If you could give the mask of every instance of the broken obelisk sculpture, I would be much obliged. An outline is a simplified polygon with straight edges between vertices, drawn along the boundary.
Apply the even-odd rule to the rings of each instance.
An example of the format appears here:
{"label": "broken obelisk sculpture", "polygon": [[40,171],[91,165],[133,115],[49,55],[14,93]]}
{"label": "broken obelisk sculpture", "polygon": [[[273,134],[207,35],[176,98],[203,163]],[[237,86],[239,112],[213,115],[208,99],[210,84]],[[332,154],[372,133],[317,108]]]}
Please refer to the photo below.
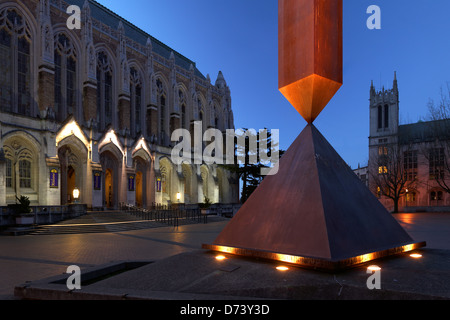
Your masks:
{"label": "broken obelisk sculpture", "polygon": [[416,243],[353,172],[312,123],[343,84],[342,19],[343,15],[342,0],[279,0],[279,90],[306,120],[308,125],[281,159],[278,173],[265,179],[213,243],[202,245],[205,249],[237,255],[275,260],[315,269],[332,270],[347,268],[379,258],[424,247],[425,243]]}

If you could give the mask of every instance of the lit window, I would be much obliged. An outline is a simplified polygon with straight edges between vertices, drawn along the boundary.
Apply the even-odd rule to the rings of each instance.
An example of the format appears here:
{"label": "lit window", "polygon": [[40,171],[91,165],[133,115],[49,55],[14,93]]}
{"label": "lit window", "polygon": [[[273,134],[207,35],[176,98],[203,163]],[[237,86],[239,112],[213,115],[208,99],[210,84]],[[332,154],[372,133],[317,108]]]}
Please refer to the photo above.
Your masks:
{"label": "lit window", "polygon": [[407,202],[415,202],[416,200],[416,193],[414,192],[408,192],[406,196]]}
{"label": "lit window", "polygon": [[380,198],[381,198],[382,194],[381,188],[379,187],[377,187],[377,197]]}
{"label": "lit window", "polygon": [[379,174],[387,174],[388,172],[388,170],[386,166],[380,166],[379,169]]}

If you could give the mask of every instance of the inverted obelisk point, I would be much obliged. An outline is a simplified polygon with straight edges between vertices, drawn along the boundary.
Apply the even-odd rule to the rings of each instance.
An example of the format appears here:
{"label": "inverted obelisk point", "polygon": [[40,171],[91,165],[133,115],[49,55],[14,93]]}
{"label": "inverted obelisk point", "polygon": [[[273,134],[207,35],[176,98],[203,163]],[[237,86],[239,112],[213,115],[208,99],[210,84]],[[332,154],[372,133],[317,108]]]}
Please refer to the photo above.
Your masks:
{"label": "inverted obelisk point", "polygon": [[279,90],[304,118],[309,123],[313,122],[340,88],[343,82],[343,55],[342,32],[342,0],[279,0]]}

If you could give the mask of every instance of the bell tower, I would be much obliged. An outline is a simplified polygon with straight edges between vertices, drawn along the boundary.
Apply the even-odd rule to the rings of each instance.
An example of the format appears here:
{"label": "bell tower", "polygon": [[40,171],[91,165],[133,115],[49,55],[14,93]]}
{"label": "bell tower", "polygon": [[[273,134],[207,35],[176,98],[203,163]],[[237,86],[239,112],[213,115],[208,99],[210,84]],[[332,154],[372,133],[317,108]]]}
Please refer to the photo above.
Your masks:
{"label": "bell tower", "polygon": [[399,96],[397,76],[395,71],[393,85],[392,89],[387,90],[383,87],[381,91],[376,91],[372,81],[370,92],[370,147],[388,144],[396,143],[397,141],[399,122]]}

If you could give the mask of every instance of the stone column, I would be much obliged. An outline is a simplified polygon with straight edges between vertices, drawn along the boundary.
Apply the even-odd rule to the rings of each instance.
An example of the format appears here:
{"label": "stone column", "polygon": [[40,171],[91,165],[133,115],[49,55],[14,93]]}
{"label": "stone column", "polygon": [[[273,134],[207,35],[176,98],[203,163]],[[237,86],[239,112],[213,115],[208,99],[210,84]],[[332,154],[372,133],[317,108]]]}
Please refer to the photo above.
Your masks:
{"label": "stone column", "polygon": [[120,97],[119,95],[118,109],[119,117],[118,121],[119,129],[122,130],[128,129],[129,132],[130,130],[130,126],[131,122],[130,115],[130,97],[127,95],[121,95]]}
{"label": "stone column", "polygon": [[42,65],[39,69],[38,80],[39,89],[38,90],[38,107],[40,112],[46,111],[49,116],[51,113],[56,114],[56,110],[54,109],[55,103],[54,98],[55,94],[54,87],[55,76],[54,72],[54,68],[50,67],[46,65]]}
{"label": "stone column", "polygon": [[91,120],[92,119],[98,121],[101,119],[97,119],[97,86],[95,82],[91,81],[86,81],[83,86],[83,112],[84,120],[87,122]]}
{"label": "stone column", "polygon": [[147,117],[146,121],[147,129],[147,135],[150,140],[152,136],[158,137],[158,110],[156,106],[154,105],[149,105],[147,108]]}

